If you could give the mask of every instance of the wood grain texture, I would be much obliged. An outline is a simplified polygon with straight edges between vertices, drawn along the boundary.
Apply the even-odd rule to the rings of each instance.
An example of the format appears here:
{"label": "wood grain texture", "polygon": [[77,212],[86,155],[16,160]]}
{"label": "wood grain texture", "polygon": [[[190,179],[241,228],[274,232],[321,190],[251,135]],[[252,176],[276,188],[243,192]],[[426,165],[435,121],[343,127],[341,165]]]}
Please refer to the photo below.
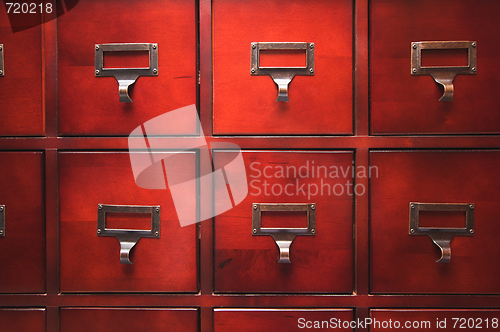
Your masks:
{"label": "wood grain texture", "polygon": [[15,308],[0,308],[0,320],[2,323],[2,332],[42,332],[46,331],[46,316],[45,309],[37,308],[23,309]]}
{"label": "wood grain texture", "polygon": [[60,311],[61,321],[60,332],[109,331],[132,332],[139,331],[166,331],[179,332],[189,331],[196,332],[198,323],[198,314],[196,309],[185,308],[181,309],[155,308],[65,308]]}
{"label": "wood grain texture", "polygon": [[[353,133],[352,72],[353,65],[352,54],[352,33],[353,10],[351,1],[296,1],[286,2],[261,0],[247,1],[215,0],[213,4],[213,122],[214,134],[242,134],[246,135],[259,134],[349,134]],[[315,42],[315,76],[296,76],[289,85],[289,102],[277,102],[277,88],[270,76],[250,76],[251,42]]]}
{"label": "wood grain texture", "polygon": [[[149,0],[145,1],[120,0],[104,1],[81,1],[75,8],[58,19],[59,117],[59,133],[67,135],[129,135],[137,126],[154,117],[178,108],[196,103],[197,66],[196,47],[196,16],[195,1],[188,0],[172,1]],[[139,77],[129,93],[133,103],[120,103],[118,98],[118,82],[112,77],[95,78],[94,49],[96,43],[158,43],[158,77]],[[85,30],[84,34],[77,33]],[[155,134],[169,134],[159,132]]]}
{"label": "wood grain texture", "polygon": [[[500,76],[497,64],[500,52],[500,37],[497,32],[500,28],[500,2],[493,0],[485,0],[474,2],[446,0],[437,2],[429,0],[412,2],[373,0],[370,6],[370,83],[371,105],[371,133],[376,134],[443,134],[500,133],[500,125],[497,94],[500,85]],[[438,101],[444,91],[429,75],[411,76],[411,41],[477,41],[477,75],[458,75],[454,81],[454,96],[452,102],[442,102]]]}
{"label": "wood grain texture", "polygon": [[0,77],[0,112],[1,116],[0,127],[0,136],[40,136],[44,134],[44,125],[45,119],[42,101],[42,37],[40,25],[24,31],[13,33],[9,21],[4,4],[0,8],[0,44],[3,44],[4,66],[5,77]]}
{"label": "wood grain texture", "polygon": [[[500,252],[496,235],[500,230],[497,220],[497,203],[500,199],[500,195],[497,189],[500,184],[499,165],[500,155],[498,151],[407,151],[403,152],[371,152],[370,157],[370,165],[379,167],[379,177],[370,179],[370,222],[371,292],[378,293],[488,294],[500,294],[500,286],[497,281],[499,270],[497,265],[491,263],[500,259]],[[451,243],[451,263],[435,263],[440,257],[440,252],[428,236],[409,236],[409,206],[409,202],[436,203],[474,203],[475,229],[474,236],[455,236]],[[441,226],[450,226],[445,221]]]}
{"label": "wood grain texture", "polygon": [[0,152],[0,174],[2,174],[2,181],[0,181],[0,204],[5,205],[5,237],[0,237],[0,289],[0,293],[43,293],[45,289],[45,219],[43,193],[44,186],[43,181],[43,154],[39,152]]}
{"label": "wood grain texture", "polygon": [[[249,194],[241,203],[232,209],[215,217],[214,271],[216,292],[301,293],[351,293],[353,289],[352,212],[353,198],[345,191],[341,194],[340,188],[353,180],[349,171],[347,178],[329,178],[330,166],[342,167],[346,169],[352,166],[353,154],[349,152],[248,151],[247,151],[243,152],[249,184]],[[252,236],[252,203],[316,203],[316,236],[304,236],[298,235],[292,243],[290,255],[291,264],[278,264],[279,250],[271,236]],[[215,152],[214,157],[215,168],[225,164],[232,154],[224,152]],[[327,177],[317,177],[317,166],[325,166],[329,169]],[[287,175],[287,167],[294,167],[298,171],[302,166],[302,173],[292,174],[292,168]],[[337,189],[338,195],[328,190],[327,186]],[[278,174],[280,165],[285,170],[282,176]],[[216,203],[220,193],[217,190],[215,196]],[[306,178],[306,168],[310,171]],[[311,175],[314,166],[315,176]]]}
{"label": "wood grain texture", "polygon": [[[144,189],[135,184],[128,153],[124,152],[83,152],[81,153],[60,153],[59,158],[60,180],[60,247],[61,291],[66,292],[196,292],[198,288],[197,267],[197,230],[196,225],[180,227],[174,205],[169,191]],[[120,244],[115,237],[97,237],[97,210],[98,204],[135,205],[161,205],[160,238],[141,238],[131,252],[132,265],[120,264],[119,259]],[[187,173],[195,174],[195,163],[194,156],[186,155],[186,163],[179,166]]]}

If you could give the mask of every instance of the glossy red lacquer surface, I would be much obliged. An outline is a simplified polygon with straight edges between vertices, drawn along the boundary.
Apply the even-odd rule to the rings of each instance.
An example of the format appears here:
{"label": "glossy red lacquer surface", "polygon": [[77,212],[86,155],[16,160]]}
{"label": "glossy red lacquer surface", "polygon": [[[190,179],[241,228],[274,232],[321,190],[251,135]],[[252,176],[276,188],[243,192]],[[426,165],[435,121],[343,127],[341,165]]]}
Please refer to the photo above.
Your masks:
{"label": "glossy red lacquer surface", "polygon": [[0,311],[1,328],[2,332],[42,332],[46,331],[46,318],[45,309],[37,308],[22,308],[24,309],[16,308],[2,308]]}
{"label": "glossy red lacquer surface", "polygon": [[43,293],[45,289],[45,223],[43,167],[44,158],[42,152],[0,152],[0,172],[2,179],[0,183],[0,204],[5,206],[5,236],[0,238],[0,293]]}
{"label": "glossy red lacquer surface", "polygon": [[[0,121],[0,136],[40,136],[44,134],[45,113],[43,105],[42,58],[42,31],[40,25],[23,31],[13,33],[11,28],[5,6],[2,2],[0,6],[0,42],[3,46],[4,68],[3,67],[4,76],[0,78],[0,112],[2,121]],[[41,18],[36,14],[31,15],[38,16],[39,22]]]}
{"label": "glossy red lacquer surface", "polygon": [[[143,189],[135,183],[128,152],[91,152],[73,153],[69,152],[59,154],[60,182],[60,237],[61,291],[66,292],[196,292],[198,288],[197,279],[197,232],[196,225],[180,226],[170,192],[166,190]],[[116,237],[101,237],[97,235],[97,218],[98,204],[123,205],[161,206],[160,238],[141,238],[130,253],[132,265],[120,264],[120,246]],[[195,156],[185,153],[185,163],[178,166],[187,174],[195,174]],[[139,225],[143,225],[143,217],[139,216]]]}
{"label": "glossy red lacquer surface", "polygon": [[[500,227],[497,221],[497,205],[500,195],[497,189],[500,184],[500,153],[496,151],[415,151],[389,152],[371,152],[370,157],[370,164],[378,168],[378,177],[370,178],[370,226],[371,292],[378,293],[463,293],[467,294],[482,293],[491,293],[498,294],[500,290],[497,277],[499,272],[498,265],[493,263],[500,258],[500,249],[497,238]],[[410,202],[429,203],[474,203],[474,236],[455,236],[451,243],[451,263],[435,263],[440,257],[440,252],[428,236],[409,236],[409,220]],[[425,226],[440,227],[457,227],[457,215],[451,214],[450,220],[443,213],[439,219]],[[465,226],[465,215],[463,215],[461,228]]]}
{"label": "glossy red lacquer surface", "polygon": [[[348,194],[347,186],[353,182],[351,170],[353,159],[352,152],[263,151],[243,151],[249,188],[249,194],[239,205],[228,211],[215,217],[215,248],[214,267],[216,292],[278,292],[282,293],[293,292],[352,293],[353,277],[352,224],[352,209],[353,197]],[[277,263],[279,255],[278,247],[271,236],[252,236],[252,203],[314,203],[316,207],[316,236],[297,235],[291,246],[290,253],[291,264]],[[267,225],[282,227],[305,227],[306,215],[299,212],[303,217],[303,225],[297,224],[297,218],[289,222],[278,213],[279,223],[266,221]],[[231,153],[220,151],[214,153],[214,166],[225,165]],[[333,172],[336,167],[339,171],[337,178]],[[215,196],[216,204],[218,197],[220,193],[216,191]],[[341,172],[340,168],[346,171],[345,178]],[[318,176],[318,166],[325,167],[321,169]],[[272,218],[272,213],[269,213],[268,218]]]}
{"label": "glossy red lacquer surface", "polygon": [[196,332],[198,324],[198,314],[196,309],[185,308],[181,309],[157,308],[64,308],[60,311],[61,315],[61,332],[85,332],[90,330],[95,331],[118,331],[122,332],[147,331],[166,331],[179,332],[189,331]]}
{"label": "glossy red lacquer surface", "polygon": [[[76,7],[58,19],[59,116],[59,133],[67,135],[117,135],[126,136],[143,123],[157,116],[181,107],[196,103],[197,66],[196,61],[196,16],[195,1],[188,0],[176,1],[124,1],[120,0],[102,1],[80,1]],[[108,43],[158,43],[158,77],[140,77],[128,92],[133,103],[119,103],[118,82],[112,77],[95,77],[95,44]],[[131,67],[137,66],[137,61],[131,59]],[[170,134],[161,131],[154,134]],[[78,30],[86,33],[75,34]]]}
{"label": "glossy red lacquer surface", "polygon": [[[370,4],[370,66],[371,130],[372,134],[403,134],[500,133],[500,114],[498,110],[498,92],[500,85],[500,78],[497,64],[500,51],[500,37],[497,32],[500,28],[500,2],[493,0],[478,1],[473,4],[467,1],[456,1],[452,0],[438,1],[426,0],[422,1],[372,0]],[[477,45],[477,75],[458,75],[453,82],[454,87],[453,102],[439,102],[444,90],[430,75],[411,76],[411,43],[422,41],[475,41]],[[444,55],[439,63],[431,62],[432,65],[456,66],[456,57]]]}
{"label": "glossy red lacquer surface", "polygon": [[[262,0],[248,1],[238,1],[216,0],[213,4],[213,123],[215,134],[271,134],[276,135],[289,134],[351,134],[353,109],[352,98],[352,19],[352,1],[341,0],[331,1],[290,1],[286,2]],[[289,85],[289,102],[276,101],[278,95],[276,85],[270,76],[252,76],[250,70],[252,42],[303,42],[314,43],[315,61],[315,69],[314,76],[296,76]],[[274,54],[279,58],[269,62],[274,65],[291,66],[285,55]]]}

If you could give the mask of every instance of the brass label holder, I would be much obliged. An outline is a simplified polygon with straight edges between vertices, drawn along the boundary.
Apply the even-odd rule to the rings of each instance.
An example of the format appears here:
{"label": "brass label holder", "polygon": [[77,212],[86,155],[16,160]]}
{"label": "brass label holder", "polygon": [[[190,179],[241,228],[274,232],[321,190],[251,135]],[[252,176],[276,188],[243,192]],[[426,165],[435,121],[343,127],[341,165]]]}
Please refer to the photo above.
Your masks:
{"label": "brass label holder", "polygon": [[[142,237],[149,238],[160,238],[160,206],[143,206],[121,205],[112,205],[98,204],[97,235],[100,236],[112,236],[117,238],[120,244],[120,263],[125,264],[133,264],[130,260],[130,251]],[[151,214],[151,230],[119,229],[110,229],[106,227],[106,213],[134,213]]]}
{"label": "brass label holder", "polygon": [[[119,102],[133,102],[128,93],[129,87],[136,82],[139,76],[158,76],[158,44],[154,43],[124,43],[120,44],[95,44],[95,77],[114,77],[117,81],[119,85]],[[116,52],[119,51],[149,51],[149,68],[104,68],[103,57],[103,52]]]}
{"label": "brass label holder", "polygon": [[[475,75],[477,70],[477,58],[476,41],[429,41],[425,42],[411,42],[411,75],[431,75],[435,82],[443,86],[445,91],[439,101],[452,101],[454,89],[453,81],[457,75]],[[445,66],[441,67],[437,66],[427,67],[423,67],[421,63],[421,51],[427,49],[437,50],[456,49],[468,49],[468,66]]]}
{"label": "brass label holder", "polygon": [[5,205],[0,205],[0,237],[5,237]]}
{"label": "brass label holder", "polygon": [[5,72],[4,69],[4,58],[3,51],[4,53],[4,48],[3,44],[0,44],[0,77],[3,77]]}
{"label": "brass label holder", "polygon": [[[253,203],[252,206],[253,211],[252,216],[252,235],[256,236],[265,235],[269,235],[274,239],[279,250],[279,256],[278,263],[291,263],[290,258],[290,248],[293,241],[297,235],[316,235],[316,205],[313,203],[309,204],[305,203],[271,203],[267,204],[259,203]],[[307,216],[307,228],[261,228],[261,216],[262,212],[291,212],[289,211],[306,212]]]}
{"label": "brass label holder", "polygon": [[[277,101],[289,101],[288,92],[289,84],[296,75],[307,76],[314,76],[315,69],[314,64],[314,43],[298,42],[251,42],[251,76],[257,76],[270,75],[277,86],[278,90],[278,96]],[[305,50],[306,56],[306,67],[260,67],[260,50]]]}
{"label": "brass label holder", "polygon": [[[418,235],[427,235],[440,250],[441,252],[441,258],[435,262],[442,263],[449,263],[451,259],[451,242],[454,236],[474,236],[474,204],[470,203],[459,204],[451,203],[424,203],[410,202],[409,235],[413,236]],[[419,211],[433,211],[444,212],[461,211],[465,212],[466,223],[464,228],[446,228],[424,227],[419,226]]]}

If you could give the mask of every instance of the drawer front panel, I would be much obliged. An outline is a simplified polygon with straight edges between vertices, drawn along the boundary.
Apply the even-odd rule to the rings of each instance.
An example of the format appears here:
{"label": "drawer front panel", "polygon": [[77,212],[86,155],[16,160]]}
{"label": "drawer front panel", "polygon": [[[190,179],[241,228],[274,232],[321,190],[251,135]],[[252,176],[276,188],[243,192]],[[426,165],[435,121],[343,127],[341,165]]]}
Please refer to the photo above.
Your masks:
{"label": "drawer front panel", "polygon": [[[60,181],[60,218],[61,292],[197,292],[197,230],[196,225],[181,227],[177,218],[176,211],[169,190],[143,189],[136,185],[130,164],[129,154],[124,152],[67,152],[59,154]],[[145,237],[140,239],[131,251],[130,258],[132,265],[120,263],[120,243],[115,236],[99,236],[97,224],[99,204],[114,205],[159,206],[160,221],[158,238]],[[148,218],[152,213],[132,216],[126,214],[109,214],[107,221],[108,228],[123,229],[149,229]],[[183,170],[183,175],[196,175],[196,155],[192,153],[177,154],[178,167]],[[126,217],[131,218],[127,224]]]}
{"label": "drawer front panel", "polygon": [[[327,1],[292,1],[284,5],[279,1],[255,0],[243,2],[216,0],[213,4],[213,52],[214,56],[213,73],[213,122],[215,134],[241,134],[245,135],[262,134],[352,134],[352,1],[345,0]],[[295,42],[314,43],[314,76],[295,76],[288,87],[289,101],[277,101],[277,86],[269,75],[261,76],[252,75],[250,66],[251,60],[252,43],[264,42]],[[300,61],[290,60],[287,51],[279,51],[264,58],[263,51],[260,58],[259,67],[304,67],[305,53],[296,55]]]}
{"label": "drawer front panel", "polygon": [[39,308],[0,308],[0,320],[2,323],[2,332],[42,332],[46,331],[46,318],[45,309]]}
{"label": "drawer front panel", "polygon": [[[45,131],[44,125],[45,119],[42,101],[42,31],[40,25],[22,31],[12,32],[8,14],[2,10],[0,17],[0,71],[0,93],[2,120],[0,124],[0,136],[42,136]],[[41,22],[41,15],[32,13],[31,20]],[[21,23],[12,12],[13,23]]]}
{"label": "drawer front panel", "polygon": [[[343,322],[349,322],[353,321],[353,309],[302,309],[214,309],[214,332],[222,332],[239,331],[246,332],[269,331],[299,331],[305,329],[313,329],[317,331],[326,331],[330,329],[342,328]],[[348,327],[345,331],[349,331]]]}
{"label": "drawer front panel", "polygon": [[[500,252],[496,236],[500,230],[496,215],[497,204],[500,200],[500,195],[497,189],[500,184],[499,165],[500,155],[498,151],[378,151],[370,153],[370,164],[379,168],[378,178],[371,177],[370,186],[370,246],[371,268],[371,291],[377,293],[452,293],[471,294],[478,293],[487,294],[500,292],[497,276],[499,272],[497,265],[492,263],[500,258]],[[467,211],[443,211],[443,206],[440,207],[441,212],[419,211],[419,228],[465,228],[467,216],[471,217],[473,212],[474,225],[463,233],[453,236],[451,243],[451,258],[449,263],[436,263],[442,254],[439,249],[428,236],[411,236],[409,222],[413,203],[415,208],[420,208],[421,203],[467,204]]]}
{"label": "drawer front panel", "polygon": [[[196,57],[196,9],[194,0],[172,1],[126,1],[118,0],[106,1],[93,0],[80,2],[72,11],[58,18],[59,104],[59,133],[70,135],[127,135],[144,122],[164,113],[178,108],[196,103],[197,76]],[[157,76],[140,76],[128,93],[133,102],[119,102],[119,85],[114,77],[95,77],[95,45],[110,43],[156,43],[158,54]],[[148,67],[147,54],[145,64],[143,60],[144,54],[135,56],[139,52],[104,52],[104,68]],[[84,29],[86,33],[76,34]],[[112,15],[118,12],[122,14]]]}
{"label": "drawer front panel", "polygon": [[[494,0],[486,1],[473,5],[467,1],[457,1],[449,0],[436,2],[429,0],[416,3],[372,0],[370,4],[370,66],[371,116],[372,134],[400,134],[404,133],[425,134],[440,134],[459,133],[463,134],[500,132],[500,115],[498,111],[497,92],[500,86],[500,79],[495,67],[498,62],[500,49],[500,37],[494,32],[500,30],[500,3]],[[412,43],[425,41],[475,41],[477,52],[477,70],[471,75],[458,74],[454,80],[453,101],[438,101],[443,94],[443,88],[428,75],[412,75],[413,67],[411,63]],[[465,49],[450,51],[423,50],[421,54],[422,66],[430,67],[453,66],[467,66],[469,60]]]}
{"label": "drawer front panel", "polygon": [[481,329],[483,331],[494,331],[498,330],[500,322],[500,310],[495,309],[489,310],[459,309],[372,309],[370,312],[371,321],[368,327],[370,331],[376,330],[393,331],[410,328],[409,329],[432,331],[444,331],[469,330]]}
{"label": "drawer front panel", "polygon": [[125,332],[144,331],[167,331],[178,332],[191,331],[195,332],[198,331],[198,311],[194,308],[173,309],[167,308],[62,308],[60,311],[60,332],[104,331],[108,332],[115,331]]}
{"label": "drawer front panel", "polygon": [[44,158],[42,152],[0,152],[0,173],[2,177],[0,184],[0,218],[3,218],[4,226],[0,235],[0,288],[0,293],[43,293],[45,289],[45,213],[43,196],[44,192],[43,175],[44,177],[43,166]]}
{"label": "drawer front panel", "polygon": [[[352,226],[352,209],[353,197],[348,192],[352,187],[353,180],[351,170],[353,163],[353,152],[259,151],[242,151],[249,183],[249,193],[241,203],[232,209],[215,217],[215,255],[214,259],[215,292],[258,293],[274,292],[285,293],[301,292],[310,293],[352,293],[353,277]],[[260,233],[266,228],[307,228],[307,210],[291,212],[281,211],[264,211],[266,206],[273,206],[279,210],[291,209],[290,204],[299,204],[299,208],[314,205],[315,227],[309,235],[297,234],[290,247],[289,254],[290,263],[277,263],[281,254],[274,237]],[[227,164],[234,155],[225,151],[215,151],[214,156],[215,168]],[[258,232],[252,224],[254,214],[261,210],[261,228]],[[215,191],[215,202],[222,202],[217,198],[227,194],[223,187],[221,192]],[[257,204],[260,210],[255,210]],[[341,171],[345,171],[345,178]]]}

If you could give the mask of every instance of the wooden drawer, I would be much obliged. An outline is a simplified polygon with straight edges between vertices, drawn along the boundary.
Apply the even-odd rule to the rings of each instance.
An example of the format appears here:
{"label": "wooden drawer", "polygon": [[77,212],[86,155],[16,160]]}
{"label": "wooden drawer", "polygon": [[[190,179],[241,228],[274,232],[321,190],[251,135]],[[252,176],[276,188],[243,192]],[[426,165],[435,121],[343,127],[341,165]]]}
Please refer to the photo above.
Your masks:
{"label": "wooden drawer", "polygon": [[[495,68],[499,58],[500,46],[500,36],[496,33],[500,28],[500,2],[493,0],[487,0],[472,4],[468,1],[447,0],[438,2],[430,0],[411,2],[393,0],[389,1],[370,0],[370,81],[371,103],[371,129],[373,134],[443,134],[458,133],[463,134],[500,133],[500,118],[497,95],[500,85],[500,78]],[[454,88],[453,101],[439,101],[443,93],[443,88],[429,75],[412,75],[413,67],[411,63],[412,43],[429,41],[475,41],[474,52],[477,48],[477,70],[474,75],[457,75],[453,83]],[[460,66],[465,67],[469,66],[467,49],[456,50],[422,50],[421,65],[427,67]]]}
{"label": "wooden drawer", "polygon": [[500,311],[496,309],[490,310],[464,309],[372,309],[370,312],[371,324],[368,326],[370,330],[398,331],[406,328],[418,330],[435,331],[453,331],[467,329],[480,329],[483,331],[497,331],[499,327]]}
{"label": "wooden drawer", "polygon": [[[197,274],[198,258],[197,225],[181,227],[177,218],[173,201],[169,191],[143,189],[136,185],[130,164],[129,154],[125,152],[61,152],[59,156],[60,194],[60,234],[61,292],[196,292],[198,288]],[[159,205],[160,222],[157,236],[141,238],[132,250],[130,256],[132,265],[120,263],[120,244],[116,236],[103,237],[104,230],[98,229],[97,224],[99,204],[116,205],[153,206],[153,210],[144,214],[118,213],[108,210],[105,228],[124,229],[138,229],[153,230],[152,220]],[[196,168],[194,153],[185,153],[184,164],[180,161],[178,166],[194,176]]]}
{"label": "wooden drawer", "polygon": [[[42,37],[40,25],[29,29],[13,33],[10,24],[8,15],[4,10],[8,6],[1,6],[0,13],[0,56],[0,92],[0,111],[2,115],[2,121],[0,121],[0,136],[40,136],[44,134],[45,130],[44,126],[45,122],[44,110],[42,100]],[[32,14],[32,20],[41,22],[40,15]],[[2,66],[2,56],[3,58],[3,69]],[[14,15],[13,20],[17,20]]]}
{"label": "wooden drawer", "polygon": [[[241,203],[232,209],[215,217],[215,236],[214,267],[216,292],[253,293],[351,293],[353,286],[352,215],[353,198],[345,187],[352,185],[353,152],[315,151],[258,151],[242,150],[250,192]],[[278,263],[280,252],[276,243],[265,228],[303,228],[292,242],[289,252],[290,263]],[[213,153],[214,168],[227,164],[234,154],[224,151],[217,151]],[[253,218],[261,219],[261,232],[253,224]],[[215,203],[220,202],[217,198],[227,194],[222,187],[222,193],[215,192]],[[307,228],[315,217],[315,227]],[[287,250],[282,250],[285,257]],[[341,172],[345,170],[345,178]]]}
{"label": "wooden drawer", "polygon": [[0,235],[0,281],[0,293],[44,293],[45,287],[45,213],[43,196],[44,192],[43,178],[44,174],[43,169],[44,158],[42,152],[0,152],[0,174],[2,174],[2,181],[0,181],[0,218],[4,219],[4,228],[0,227],[2,231]]}
{"label": "wooden drawer", "polygon": [[2,332],[46,332],[46,318],[45,309],[41,308],[0,308],[0,320],[2,323]]}
{"label": "wooden drawer", "polygon": [[[379,172],[378,177],[372,177],[370,181],[370,246],[371,268],[371,291],[375,293],[424,293],[499,294],[500,286],[497,280],[499,269],[494,262],[500,259],[500,249],[497,238],[500,231],[500,226],[497,220],[497,210],[500,194],[497,189],[500,184],[500,153],[496,151],[477,151],[444,150],[440,151],[374,151],[370,153],[370,165],[378,167]],[[442,254],[428,235],[417,235],[419,228],[446,228],[463,229],[451,240],[451,258],[449,263],[436,263]],[[446,212],[447,207],[441,204],[436,211],[424,211],[433,205],[422,205],[417,203],[454,203],[453,208]],[[409,221],[412,216],[418,215],[418,229],[411,227]],[[469,217],[473,217],[474,227],[465,227]],[[457,210],[458,204],[465,204]]]}
{"label": "wooden drawer", "polygon": [[184,308],[180,309],[168,308],[62,308],[60,311],[60,332],[104,331],[108,332],[117,331],[123,332],[146,331],[164,331],[181,332],[190,331],[194,332],[198,331],[198,311],[194,308]]}
{"label": "wooden drawer", "polygon": [[319,331],[328,330],[332,328],[341,328],[338,324],[347,321],[351,322],[353,319],[353,309],[292,309],[236,309],[228,308],[226,309],[214,309],[214,332],[223,332],[240,331],[244,332],[271,331],[293,331],[312,328]]}
{"label": "wooden drawer", "polygon": [[[150,119],[169,111],[197,103],[196,9],[194,0],[168,1],[159,1],[113,0],[109,1],[91,0],[81,2],[72,10],[58,19],[59,117],[59,133],[67,135],[128,135],[138,126]],[[111,43],[146,43],[157,44],[158,60],[157,76],[140,76],[129,92],[132,102],[119,102],[119,85],[113,77],[95,77],[95,64],[96,44],[108,44]],[[104,51],[104,68],[148,67],[148,52],[110,52]]]}
{"label": "wooden drawer", "polygon": [[[229,0],[216,0],[212,2],[213,42],[213,122],[214,134],[270,135],[352,134],[353,113],[352,94],[352,38],[353,6],[351,0],[321,1],[292,1],[285,4],[279,1],[255,0],[242,2]],[[252,44],[265,42],[294,42],[313,43],[314,63],[313,76],[295,76],[289,85],[289,101],[277,101],[277,86],[269,75],[254,77],[250,71]],[[260,51],[259,67],[306,67],[306,51],[282,51],[272,52]]]}

